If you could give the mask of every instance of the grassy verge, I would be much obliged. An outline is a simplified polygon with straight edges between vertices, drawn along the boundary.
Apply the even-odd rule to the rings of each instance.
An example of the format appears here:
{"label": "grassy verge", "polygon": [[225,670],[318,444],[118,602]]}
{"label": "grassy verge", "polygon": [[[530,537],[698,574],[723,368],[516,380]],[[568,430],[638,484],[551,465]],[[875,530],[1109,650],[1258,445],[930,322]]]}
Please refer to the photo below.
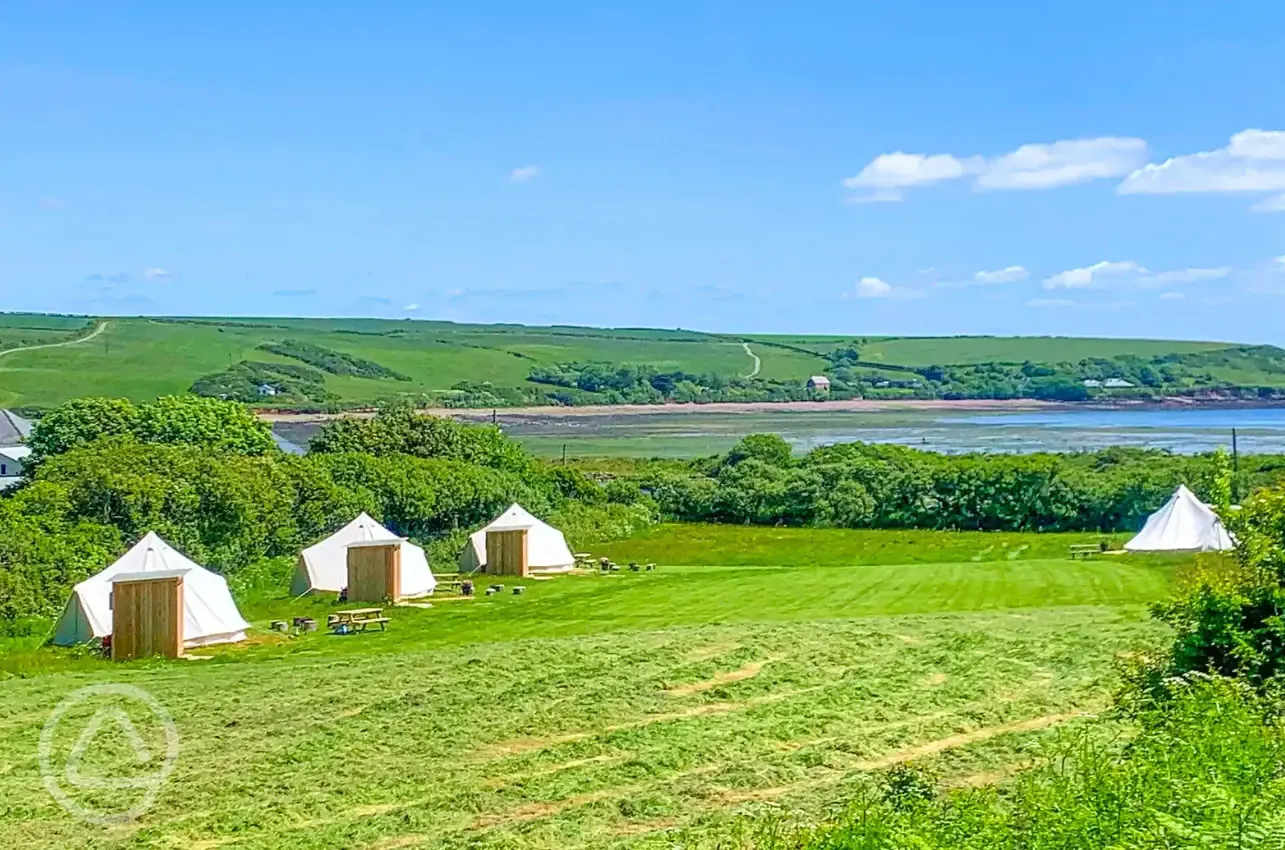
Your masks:
{"label": "grassy verge", "polygon": [[635,561],[690,565],[723,565],[838,566],[859,564],[970,563],[1043,559],[1066,559],[1072,545],[1106,542],[1117,549],[1132,535],[1072,533],[1060,534],[902,530],[818,529],[699,524],[667,524],[622,540],[596,546],[594,552],[624,563]]}

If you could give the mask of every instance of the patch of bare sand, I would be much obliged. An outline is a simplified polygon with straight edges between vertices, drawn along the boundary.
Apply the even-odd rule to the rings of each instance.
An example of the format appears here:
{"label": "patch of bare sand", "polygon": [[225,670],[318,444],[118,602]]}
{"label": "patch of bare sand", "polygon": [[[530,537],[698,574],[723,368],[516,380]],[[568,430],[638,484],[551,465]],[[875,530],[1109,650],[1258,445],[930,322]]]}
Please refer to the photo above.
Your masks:
{"label": "patch of bare sand", "polygon": [[946,682],[948,678],[947,674],[938,672],[925,677],[924,684],[929,687],[937,687],[942,685]]}

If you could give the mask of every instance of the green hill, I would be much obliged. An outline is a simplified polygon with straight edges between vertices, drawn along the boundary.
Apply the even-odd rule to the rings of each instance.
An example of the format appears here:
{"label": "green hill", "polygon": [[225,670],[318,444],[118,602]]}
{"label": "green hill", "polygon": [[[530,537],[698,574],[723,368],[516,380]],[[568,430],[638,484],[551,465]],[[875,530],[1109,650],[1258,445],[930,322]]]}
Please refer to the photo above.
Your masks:
{"label": "green hill", "polygon": [[[1010,371],[1002,392],[979,387],[970,373],[937,374],[928,367],[1036,363],[1055,364],[1072,381],[1088,360],[1102,361],[1079,378],[1115,372],[1127,375],[1162,362],[1171,369],[1153,389],[1169,392],[1205,387],[1285,387],[1285,350],[1225,343],[1042,337],[913,338],[710,334],[681,330],[453,324],[449,322],[361,319],[182,319],[104,318],[0,314],[0,407],[49,407],[70,398],[107,394],[143,400],[192,390],[281,407],[356,406],[399,395],[430,403],[475,406],[551,403],[576,404],[687,400],[773,401],[815,397],[803,388],[810,374],[839,375],[835,398],[899,393],[919,397],[1023,397],[1023,376]],[[842,361],[844,352],[859,351],[859,360]],[[277,395],[260,395],[264,385]]]}

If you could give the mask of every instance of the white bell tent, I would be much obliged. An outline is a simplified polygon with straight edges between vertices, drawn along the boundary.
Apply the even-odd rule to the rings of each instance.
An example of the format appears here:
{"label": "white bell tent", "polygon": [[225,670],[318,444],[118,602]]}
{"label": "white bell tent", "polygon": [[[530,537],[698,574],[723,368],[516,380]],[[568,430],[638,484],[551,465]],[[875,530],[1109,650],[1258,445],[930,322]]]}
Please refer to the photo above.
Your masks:
{"label": "white bell tent", "polygon": [[485,567],[487,555],[486,535],[488,530],[497,530],[523,528],[527,529],[527,565],[532,572],[561,572],[571,570],[575,565],[575,560],[561,531],[541,521],[515,503],[484,528],[472,534],[460,557],[460,568],[462,572],[473,572]]}
{"label": "white bell tent", "polygon": [[1234,541],[1226,530],[1217,514],[1184,485],[1180,485],[1176,492],[1162,508],[1148,518],[1142,530],[1124,546],[1126,550],[1137,552],[1172,551],[1222,551],[1234,548]]}
{"label": "white bell tent", "polygon": [[126,574],[136,578],[148,573],[183,574],[183,646],[188,647],[242,641],[249,625],[240,614],[223,577],[198,565],[171,547],[155,533],[149,532],[119,560],[101,572],[76,585],[56,628],[54,644],[66,646],[101,639],[111,634],[113,625],[111,602],[113,578]]}
{"label": "white bell tent", "polygon": [[311,592],[339,592],[348,586],[348,548],[350,544],[401,540],[400,567],[400,597],[405,598],[423,597],[432,593],[436,584],[425,553],[421,547],[400,538],[364,512],[350,523],[324,540],[306,549],[301,553],[291,585],[291,593],[296,596]]}

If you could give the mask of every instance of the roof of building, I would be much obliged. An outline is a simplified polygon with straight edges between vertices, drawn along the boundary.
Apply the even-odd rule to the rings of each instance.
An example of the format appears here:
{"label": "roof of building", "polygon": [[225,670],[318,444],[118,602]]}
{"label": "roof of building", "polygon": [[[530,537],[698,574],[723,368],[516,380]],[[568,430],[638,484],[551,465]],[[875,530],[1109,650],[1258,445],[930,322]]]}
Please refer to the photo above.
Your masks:
{"label": "roof of building", "polygon": [[822,375],[814,375],[809,378],[810,383],[820,383],[829,384],[831,380],[827,377]]}
{"label": "roof of building", "polygon": [[271,436],[279,449],[285,453],[298,456],[306,455],[306,449],[284,437],[272,430]]}
{"label": "roof of building", "polygon": [[0,457],[6,458],[13,461],[20,462],[28,457],[32,454],[32,450],[26,446],[13,446],[9,447],[0,447]]}
{"label": "roof of building", "polygon": [[1127,380],[1119,378],[1109,378],[1101,385],[1107,388],[1130,388],[1134,386],[1134,384]]}
{"label": "roof of building", "polygon": [[32,423],[9,410],[0,409],[0,446],[17,444],[24,441],[30,435],[32,428]]}

